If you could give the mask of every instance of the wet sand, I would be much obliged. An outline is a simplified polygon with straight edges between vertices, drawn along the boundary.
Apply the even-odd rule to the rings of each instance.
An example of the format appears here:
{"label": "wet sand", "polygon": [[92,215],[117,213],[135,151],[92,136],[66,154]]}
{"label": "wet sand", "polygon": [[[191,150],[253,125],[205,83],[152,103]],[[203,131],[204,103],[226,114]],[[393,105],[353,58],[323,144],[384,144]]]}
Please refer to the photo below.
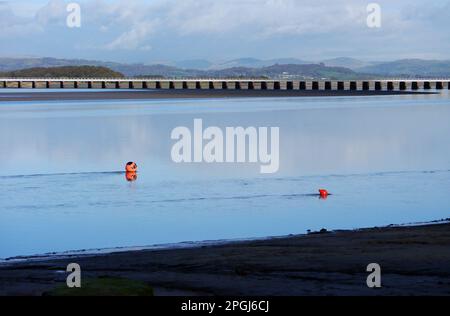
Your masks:
{"label": "wet sand", "polygon": [[141,100],[164,99],[193,99],[216,98],[236,98],[259,97],[313,97],[336,96],[369,96],[392,95],[427,94],[432,92],[391,91],[325,91],[313,90],[309,91],[301,90],[139,90],[95,91],[61,91],[49,92],[44,90],[29,92],[11,92],[5,93],[0,90],[0,102],[23,101],[59,101],[82,100]]}
{"label": "wet sand", "polygon": [[[0,295],[42,295],[58,286],[64,285],[66,276],[65,270],[68,263],[76,262],[81,265],[83,278],[114,277],[143,281],[152,286],[156,295],[351,295],[450,295],[450,223],[443,223],[423,226],[376,228],[352,231],[339,231],[255,241],[235,242],[222,245],[184,249],[135,251],[87,256],[74,256],[70,258],[12,263],[0,267]],[[368,263],[379,263],[382,269],[382,289],[369,289],[366,285]]]}

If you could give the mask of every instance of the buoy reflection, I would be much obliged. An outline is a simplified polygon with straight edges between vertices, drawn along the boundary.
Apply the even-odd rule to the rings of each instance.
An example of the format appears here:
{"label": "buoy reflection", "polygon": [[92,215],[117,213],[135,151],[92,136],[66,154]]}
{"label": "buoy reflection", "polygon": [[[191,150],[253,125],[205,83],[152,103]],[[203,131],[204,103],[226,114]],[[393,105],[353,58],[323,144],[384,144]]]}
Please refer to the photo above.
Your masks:
{"label": "buoy reflection", "polygon": [[133,182],[137,180],[138,178],[138,176],[136,172],[126,172],[125,177],[128,182]]}

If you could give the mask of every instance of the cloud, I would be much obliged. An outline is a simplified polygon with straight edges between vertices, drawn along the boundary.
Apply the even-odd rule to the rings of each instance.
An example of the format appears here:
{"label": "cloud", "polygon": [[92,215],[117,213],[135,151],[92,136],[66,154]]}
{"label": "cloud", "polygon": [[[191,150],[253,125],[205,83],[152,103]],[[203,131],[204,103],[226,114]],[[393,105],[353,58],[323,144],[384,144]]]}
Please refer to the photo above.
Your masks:
{"label": "cloud", "polygon": [[13,10],[9,2],[4,1],[0,1],[0,28],[3,32],[0,32],[0,38],[21,37],[27,36],[35,32],[40,29],[31,19],[23,17],[18,16]]}
{"label": "cloud", "polygon": [[63,0],[50,0],[49,2],[37,11],[35,17],[35,21],[42,26],[64,26],[66,21],[67,12],[66,9],[67,3]]}
{"label": "cloud", "polygon": [[111,42],[106,45],[105,44],[105,48],[111,50],[119,49],[132,50],[138,49],[149,50],[150,46],[145,43],[150,35],[154,32],[155,27],[157,23],[150,21],[141,21],[143,22],[134,23],[130,30],[123,33],[118,37]]}
{"label": "cloud", "polygon": [[[240,32],[247,34],[252,34],[256,37],[296,34],[302,34],[312,32],[323,32],[356,23],[354,17],[348,9],[349,5],[342,5],[342,2],[333,2],[322,0],[306,0],[302,1],[290,0],[252,0],[240,1],[234,0],[222,1],[184,0],[180,5],[167,7],[167,24],[182,34],[194,34]],[[353,3],[361,13],[365,12],[365,6],[357,5],[358,1],[350,0],[345,3]]]}
{"label": "cloud", "polygon": [[[130,58],[134,56],[151,56],[142,54],[150,51],[154,58],[175,58],[198,57],[203,54],[213,59],[219,51],[223,56],[250,55],[260,58],[262,53],[275,57],[294,56],[305,58],[309,56],[341,54],[384,58],[389,56],[430,55],[446,55],[450,45],[446,31],[450,25],[450,0],[437,0],[432,3],[408,0],[378,0],[382,8],[383,27],[377,30],[369,29],[366,24],[366,5],[371,1],[353,0],[330,1],[326,0],[79,0],[82,10],[82,27],[78,30],[69,30],[64,26],[67,15],[65,7],[69,0],[50,0],[35,10],[35,14],[19,15],[25,6],[22,1],[0,2],[0,25],[4,31],[0,34],[0,39],[11,39],[24,51],[34,51],[37,47],[30,47],[25,39],[37,34],[47,43],[49,53],[58,45],[67,44],[67,51],[76,47],[78,53],[84,49],[93,55],[108,52],[105,56],[119,56]],[[63,37],[51,44],[50,38],[56,33]]]}
{"label": "cloud", "polygon": [[[104,31],[115,28],[122,29],[121,33],[103,47],[109,50],[120,49],[134,50],[146,46],[156,33],[164,33],[179,36],[228,36],[233,34],[238,38],[249,40],[291,35],[298,35],[336,31],[364,21],[365,6],[355,4],[360,2],[356,0],[346,1],[347,5],[321,0],[308,0],[304,1],[288,0],[231,0],[221,1],[193,0],[135,1],[116,1],[113,6],[102,1],[97,1],[95,10],[99,16],[98,12],[102,12],[101,19],[104,23],[98,28]],[[113,20],[114,26],[110,25]]]}

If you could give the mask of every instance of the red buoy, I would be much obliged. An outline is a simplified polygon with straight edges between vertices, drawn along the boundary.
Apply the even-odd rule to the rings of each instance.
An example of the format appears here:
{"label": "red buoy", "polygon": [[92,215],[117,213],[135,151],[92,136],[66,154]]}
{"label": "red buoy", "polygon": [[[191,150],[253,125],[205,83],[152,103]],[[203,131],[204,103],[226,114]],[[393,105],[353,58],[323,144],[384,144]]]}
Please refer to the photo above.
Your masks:
{"label": "red buoy", "polygon": [[319,191],[320,197],[325,199],[329,196],[329,192],[327,190],[323,189],[319,189]]}
{"label": "red buoy", "polygon": [[128,162],[125,167],[125,171],[128,172],[135,172],[133,173],[137,172],[137,164],[133,162]]}

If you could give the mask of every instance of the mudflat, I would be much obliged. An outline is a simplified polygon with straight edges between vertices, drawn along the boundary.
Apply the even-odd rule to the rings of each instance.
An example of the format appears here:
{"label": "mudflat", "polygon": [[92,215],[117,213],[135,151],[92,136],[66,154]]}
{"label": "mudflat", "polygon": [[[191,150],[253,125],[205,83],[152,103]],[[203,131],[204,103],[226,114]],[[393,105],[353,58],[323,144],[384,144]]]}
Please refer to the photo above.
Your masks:
{"label": "mudflat", "polygon": [[[64,286],[68,275],[65,271],[69,263],[77,263],[81,266],[82,278],[120,278],[143,282],[153,287],[155,295],[361,295],[450,295],[450,223],[419,226],[373,228],[351,231],[337,231],[252,241],[232,242],[220,245],[195,247],[183,249],[145,250],[84,256],[78,255],[68,257],[5,263],[0,266],[0,295],[43,295],[57,287]],[[366,269],[369,263],[379,263],[382,271],[382,289],[371,289],[366,286],[366,279],[369,274]]]}

